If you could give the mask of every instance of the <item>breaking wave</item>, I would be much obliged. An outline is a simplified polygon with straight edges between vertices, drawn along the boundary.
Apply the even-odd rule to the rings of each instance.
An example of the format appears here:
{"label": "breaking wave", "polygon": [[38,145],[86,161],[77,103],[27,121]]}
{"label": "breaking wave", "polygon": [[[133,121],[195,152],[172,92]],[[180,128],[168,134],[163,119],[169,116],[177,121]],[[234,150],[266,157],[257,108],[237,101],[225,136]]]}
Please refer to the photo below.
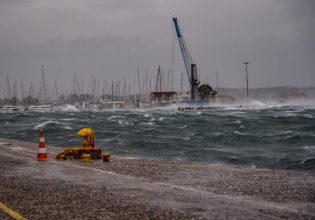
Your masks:
{"label": "breaking wave", "polygon": [[81,140],[76,135],[76,131],[85,127],[91,127],[95,130],[96,145],[109,151],[114,154],[132,157],[153,157],[174,160],[178,159],[210,163],[225,163],[263,168],[282,169],[304,169],[315,170],[315,104],[302,105],[266,103],[255,101],[246,106],[234,105],[225,105],[215,106],[208,109],[200,109],[185,111],[174,109],[116,110],[101,111],[95,112],[89,111],[79,111],[73,106],[65,106],[62,111],[40,112],[24,112],[0,114],[0,137],[24,140],[34,142],[38,140],[38,129],[43,128],[46,135],[46,140],[48,144],[60,147],[81,145]]}
{"label": "breaking wave", "polygon": [[75,112],[80,111],[78,108],[72,105],[67,104],[67,105],[60,107],[59,107],[54,110],[65,111],[74,111]]}
{"label": "breaking wave", "polygon": [[47,125],[52,124],[57,124],[60,122],[54,121],[45,121],[45,122],[38,124],[36,126],[35,125],[33,129],[36,130],[38,130],[42,128],[42,129],[46,127]]}

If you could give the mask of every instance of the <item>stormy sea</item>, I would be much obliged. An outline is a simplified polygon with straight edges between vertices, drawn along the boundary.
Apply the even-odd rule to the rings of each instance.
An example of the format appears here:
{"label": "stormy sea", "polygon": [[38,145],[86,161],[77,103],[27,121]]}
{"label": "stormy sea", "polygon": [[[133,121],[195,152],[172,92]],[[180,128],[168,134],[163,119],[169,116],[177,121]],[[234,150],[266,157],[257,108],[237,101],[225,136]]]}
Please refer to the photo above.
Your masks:
{"label": "stormy sea", "polygon": [[39,139],[39,129],[44,128],[46,144],[59,147],[77,147],[81,145],[81,139],[75,135],[80,128],[89,127],[94,129],[96,146],[116,155],[139,158],[154,158],[172,160],[186,160],[204,163],[208,163],[240,165],[262,168],[275,169],[315,170],[315,102],[291,104],[265,104],[257,101],[248,106],[233,105],[229,106],[215,106],[208,109],[180,110],[176,108],[150,109],[87,111],[80,111],[71,106],[67,106],[57,111],[39,112],[30,112],[0,113],[0,137],[27,141],[36,143]]}

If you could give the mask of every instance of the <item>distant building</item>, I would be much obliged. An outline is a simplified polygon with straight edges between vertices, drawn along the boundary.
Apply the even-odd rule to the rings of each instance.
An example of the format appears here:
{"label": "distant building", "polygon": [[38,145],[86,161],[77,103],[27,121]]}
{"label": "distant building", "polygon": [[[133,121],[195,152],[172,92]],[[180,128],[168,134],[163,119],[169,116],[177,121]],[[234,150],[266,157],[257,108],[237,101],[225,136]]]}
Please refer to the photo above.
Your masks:
{"label": "distant building", "polygon": [[164,91],[162,92],[151,92],[150,96],[151,102],[160,104],[165,103],[171,103],[176,102],[177,97],[177,93],[174,91]]}

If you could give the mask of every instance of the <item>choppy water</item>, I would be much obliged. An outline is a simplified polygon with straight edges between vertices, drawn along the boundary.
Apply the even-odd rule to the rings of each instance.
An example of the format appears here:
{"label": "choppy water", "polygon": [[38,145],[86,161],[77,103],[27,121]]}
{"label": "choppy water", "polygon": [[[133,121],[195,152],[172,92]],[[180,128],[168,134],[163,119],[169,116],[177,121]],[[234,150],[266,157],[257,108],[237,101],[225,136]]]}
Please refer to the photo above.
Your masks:
{"label": "choppy water", "polygon": [[157,158],[179,160],[188,160],[209,163],[221,163],[243,165],[264,168],[295,169],[308,169],[315,170],[315,104],[299,105],[268,106],[260,104],[252,107],[215,107],[211,109],[201,110],[180,111],[175,109],[135,110],[90,112],[70,111],[40,112],[0,113],[0,137],[23,140],[33,142],[38,142],[38,131],[40,127],[44,128],[47,144],[62,147],[77,146],[81,145],[81,139],[76,136],[76,132],[83,127],[92,127],[95,132],[97,146],[101,147],[114,154],[135,157]]}

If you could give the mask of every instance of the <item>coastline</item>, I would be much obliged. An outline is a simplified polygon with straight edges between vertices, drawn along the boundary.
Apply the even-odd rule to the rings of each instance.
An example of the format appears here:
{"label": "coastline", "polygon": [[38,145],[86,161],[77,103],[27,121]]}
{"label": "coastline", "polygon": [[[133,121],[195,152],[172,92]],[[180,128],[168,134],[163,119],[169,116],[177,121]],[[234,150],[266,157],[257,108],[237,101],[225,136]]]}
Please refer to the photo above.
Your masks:
{"label": "coastline", "polygon": [[[63,149],[51,146],[47,146],[49,160],[45,162],[36,162],[36,156],[39,145],[27,142],[0,138],[0,169],[0,201],[17,210],[27,219],[57,218],[62,219],[173,219],[245,219],[278,219],[282,218],[291,219],[310,219],[315,218],[315,173],[306,171],[255,169],[250,167],[234,166],[219,164],[204,164],[186,161],[177,161],[142,159],[132,159],[125,157],[112,156],[111,162],[105,163],[100,160],[87,164],[80,161],[55,161],[54,156]],[[9,219],[7,215],[0,211],[0,218]]]}

